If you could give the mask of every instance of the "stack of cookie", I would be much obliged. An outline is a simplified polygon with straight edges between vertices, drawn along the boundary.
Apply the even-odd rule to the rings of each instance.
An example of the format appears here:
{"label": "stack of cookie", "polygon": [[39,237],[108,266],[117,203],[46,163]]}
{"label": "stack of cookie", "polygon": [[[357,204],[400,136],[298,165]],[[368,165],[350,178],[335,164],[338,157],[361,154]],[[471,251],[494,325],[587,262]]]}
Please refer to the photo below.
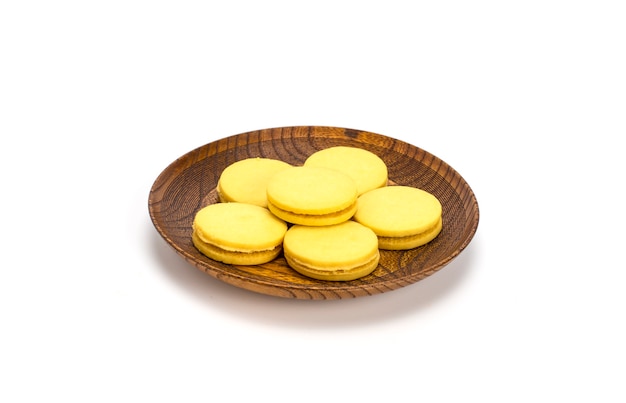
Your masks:
{"label": "stack of cookie", "polygon": [[[226,168],[220,177],[217,190],[221,203],[208,206],[199,211],[194,221],[193,242],[202,253],[215,260],[233,264],[260,264],[272,260],[282,252],[289,266],[303,275],[321,280],[344,281],[356,279],[369,274],[379,265],[380,249],[400,250],[414,248],[433,240],[441,230],[441,204],[432,194],[413,187],[403,186],[388,186],[388,173],[386,165],[381,158],[369,151],[359,148],[339,146],[320,150],[308,157],[302,166],[293,166],[284,162],[265,158],[252,158],[239,161]],[[219,205],[230,205],[230,207],[215,207]]]}

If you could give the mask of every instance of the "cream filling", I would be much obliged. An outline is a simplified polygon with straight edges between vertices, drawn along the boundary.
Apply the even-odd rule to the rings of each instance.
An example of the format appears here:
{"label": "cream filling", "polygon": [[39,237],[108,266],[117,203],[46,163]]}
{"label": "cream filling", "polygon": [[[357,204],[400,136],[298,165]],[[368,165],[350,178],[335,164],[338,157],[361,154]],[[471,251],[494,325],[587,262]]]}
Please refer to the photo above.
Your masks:
{"label": "cream filling", "polygon": [[281,244],[275,246],[271,246],[264,248],[253,249],[243,250],[240,248],[236,248],[223,245],[218,245],[212,242],[206,240],[202,235],[202,231],[198,230],[193,231],[197,237],[205,246],[229,252],[243,253],[247,253],[264,252],[276,250],[277,248],[282,247]]}
{"label": "cream filling", "polygon": [[431,241],[439,234],[442,229],[442,221],[440,218],[434,226],[423,232],[417,234],[405,236],[394,237],[382,236],[378,236],[379,242],[379,247],[386,249],[394,249],[394,247],[402,247],[406,246],[415,247],[425,244]]}
{"label": "cream filling", "polygon": [[206,243],[199,239],[195,231],[192,235],[192,241],[195,247],[203,254],[209,258],[229,264],[235,264],[254,265],[266,263],[272,260],[279,255],[282,249],[282,245],[277,247],[273,250],[263,251],[254,251],[244,252],[238,251],[234,252],[225,250],[213,245]]}
{"label": "cream filling", "polygon": [[311,264],[302,261],[292,256],[286,255],[284,256],[289,263],[290,261],[297,267],[301,267],[305,270],[313,273],[321,275],[338,274],[342,274],[354,272],[357,272],[370,266],[377,260],[379,259],[379,253],[376,249],[376,253],[369,258],[365,263],[354,265],[346,266],[330,267],[327,269],[321,269],[317,267],[311,266]]}
{"label": "cream filling", "polygon": [[321,214],[316,214],[298,213],[286,210],[281,208],[270,202],[268,202],[268,207],[272,210],[276,211],[275,215],[282,215],[290,217],[315,218],[324,218],[339,217],[348,214],[352,211],[356,211],[356,202],[349,206],[339,211]]}

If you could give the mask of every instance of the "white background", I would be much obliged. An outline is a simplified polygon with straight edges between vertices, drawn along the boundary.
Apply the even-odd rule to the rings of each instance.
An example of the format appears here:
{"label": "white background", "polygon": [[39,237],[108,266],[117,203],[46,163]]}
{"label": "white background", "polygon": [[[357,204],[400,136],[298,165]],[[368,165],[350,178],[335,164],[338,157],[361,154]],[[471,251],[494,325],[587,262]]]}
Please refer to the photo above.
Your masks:
{"label": "white background", "polygon": [[[0,4],[0,149],[2,254],[0,278],[0,402],[225,402],[229,401],[540,402],[626,402],[624,218],[624,155],[621,143],[626,131],[626,15],[622,1],[314,1],[5,1]],[[459,258],[434,276],[400,290],[371,297],[337,301],[286,300],[245,291],[220,282],[188,265],[165,244],[149,221],[147,199],[152,182],[169,163],[194,148],[223,137],[257,129],[292,125],[328,125],[367,130],[408,141],[442,158],[462,174],[477,195],[481,216],[477,235]]]}

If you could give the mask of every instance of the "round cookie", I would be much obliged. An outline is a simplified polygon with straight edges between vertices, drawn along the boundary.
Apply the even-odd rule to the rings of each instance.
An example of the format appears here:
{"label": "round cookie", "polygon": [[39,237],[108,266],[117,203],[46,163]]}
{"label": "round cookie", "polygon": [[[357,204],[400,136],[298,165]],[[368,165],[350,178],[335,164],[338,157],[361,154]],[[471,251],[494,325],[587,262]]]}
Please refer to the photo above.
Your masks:
{"label": "round cookie", "polygon": [[267,183],[273,175],[283,169],[291,167],[291,165],[283,161],[274,159],[255,157],[238,161],[226,167],[222,172],[218,181],[217,190],[218,195],[221,202],[240,202],[252,204],[267,208],[266,187]]}
{"label": "round cookie", "polygon": [[388,179],[388,170],[386,165],[382,159],[375,154],[367,150],[355,147],[341,146],[336,146],[317,151],[309,156],[302,165],[307,166],[323,167],[335,169],[344,172],[353,178],[357,184],[358,195],[360,195],[370,190],[381,187],[386,186]]}
{"label": "round cookie", "polygon": [[333,225],[349,220],[354,214],[356,210],[357,188],[355,181],[347,175],[339,171],[327,168],[298,166],[283,170],[275,174],[267,184],[268,209],[278,217],[290,223],[313,226]]}
{"label": "round cookie", "polygon": [[196,213],[193,223],[192,242],[199,251],[211,259],[230,264],[247,265],[255,265],[268,262],[278,256],[282,250],[282,242],[287,229],[287,224],[272,214],[267,208],[245,203],[230,202],[232,203],[218,203],[206,206]]}
{"label": "round cookie", "polygon": [[334,281],[345,281],[357,279],[371,273],[377,266],[380,258],[377,236],[372,230],[354,221],[350,220],[339,224],[316,227],[297,225],[292,226],[285,235],[283,245],[285,258],[289,266],[301,274],[316,279]]}
{"label": "round cookie", "polygon": [[442,228],[442,206],[438,199],[428,192],[414,187],[404,186],[387,186],[387,187],[375,189],[360,196],[357,203],[358,207],[353,219],[373,230],[379,238],[379,249],[400,250],[409,249],[426,244],[435,238],[440,232]]}

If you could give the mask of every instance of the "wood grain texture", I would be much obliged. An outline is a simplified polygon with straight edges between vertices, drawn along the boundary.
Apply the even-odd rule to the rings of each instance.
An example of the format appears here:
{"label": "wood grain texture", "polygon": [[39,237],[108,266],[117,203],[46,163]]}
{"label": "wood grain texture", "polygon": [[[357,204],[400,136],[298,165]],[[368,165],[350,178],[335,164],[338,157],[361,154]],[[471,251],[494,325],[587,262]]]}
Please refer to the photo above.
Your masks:
{"label": "wood grain texture", "polygon": [[[460,254],[468,245],[476,232],[479,220],[479,210],[475,194],[459,173],[444,161],[411,144],[379,134],[345,128],[314,126],[298,126],[267,129],[226,137],[193,150],[174,161],[156,179],[150,191],[148,204],[150,217],[157,231],[178,254],[193,266],[226,283],[255,292],[281,297],[303,299],[338,299],[359,297],[387,292],[412,284],[440,270]],[[196,212],[206,205],[217,202],[216,185],[223,169],[234,162],[251,157],[275,158],[300,166],[310,154],[318,150],[339,145],[363,148],[377,154],[388,166],[390,186],[394,184],[418,187],[434,194],[443,205],[443,229],[437,238],[426,245],[406,251],[382,251],[379,266],[373,273],[360,279],[346,282],[330,282],[311,279],[300,275],[288,267],[282,255],[273,261],[259,266],[233,266],[214,261],[199,253],[191,243],[191,225]]]}

